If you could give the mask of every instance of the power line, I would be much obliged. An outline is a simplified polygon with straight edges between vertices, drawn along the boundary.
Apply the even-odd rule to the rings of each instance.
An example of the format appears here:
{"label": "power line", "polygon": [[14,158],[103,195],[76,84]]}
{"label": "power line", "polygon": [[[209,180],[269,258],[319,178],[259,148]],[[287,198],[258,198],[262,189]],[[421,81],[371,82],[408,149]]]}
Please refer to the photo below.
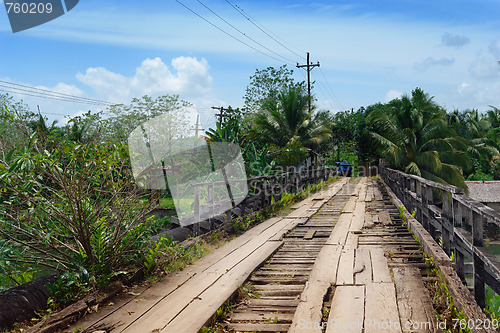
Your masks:
{"label": "power line", "polygon": [[76,103],[96,105],[101,105],[110,106],[115,104],[109,102],[95,99],[76,96],[44,89],[21,84],[0,80],[0,87],[0,91],[8,92],[30,96],[50,99]]}
{"label": "power line", "polygon": [[239,42],[256,51],[273,59],[277,61],[282,62],[282,60],[277,58],[258,49],[254,47],[234,36],[227,32],[199,14],[180,1],[176,0],[176,2],[183,6],[185,8],[192,13],[200,18],[220,31]]}
{"label": "power line", "polygon": [[9,89],[1,88],[0,86],[0,91],[2,91],[10,93],[23,95],[48,99],[60,101],[77,103],[81,104],[92,105],[96,105],[109,106],[114,104],[105,104],[93,102],[87,102],[65,98],[59,98],[55,96],[46,95],[42,94],[38,94],[35,92],[32,93],[26,92],[22,90],[14,88]]}
{"label": "power line", "polygon": [[335,94],[328,81],[324,73],[320,67],[320,72],[322,75],[324,79],[327,86],[327,87],[331,93],[333,97],[335,102],[336,102],[342,111],[345,108],[342,105],[342,104]]}
{"label": "power line", "polygon": [[272,36],[271,35],[272,31],[271,33],[269,29],[264,28],[264,26],[260,24],[258,24],[253,20],[246,14],[244,12],[240,7],[234,4],[227,0],[225,1],[231,6],[239,13],[244,17],[252,24],[265,34],[270,38],[289,51],[293,53],[299,57],[299,58],[304,59],[303,55],[301,55],[292,50]]}
{"label": "power line", "polygon": [[224,22],[244,36],[263,48],[279,57],[283,58],[284,59],[292,64],[294,63],[294,61],[283,56],[275,52],[249,36],[245,33],[226,20],[206,5],[200,0],[196,0],[198,2],[208,10],[215,15]]}

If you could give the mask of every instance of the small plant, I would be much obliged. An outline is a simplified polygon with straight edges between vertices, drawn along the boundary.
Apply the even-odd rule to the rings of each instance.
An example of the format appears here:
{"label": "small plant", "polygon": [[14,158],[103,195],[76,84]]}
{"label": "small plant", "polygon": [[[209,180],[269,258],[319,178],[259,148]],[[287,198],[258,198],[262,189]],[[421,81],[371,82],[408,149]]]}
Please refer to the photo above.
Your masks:
{"label": "small plant", "polygon": [[161,256],[165,256],[172,252],[172,247],[176,244],[171,238],[167,236],[168,237],[162,237],[157,241],[153,247],[149,249],[149,253],[145,256],[145,260],[144,264],[145,268],[145,273],[146,275],[152,272],[156,265],[157,258]]}

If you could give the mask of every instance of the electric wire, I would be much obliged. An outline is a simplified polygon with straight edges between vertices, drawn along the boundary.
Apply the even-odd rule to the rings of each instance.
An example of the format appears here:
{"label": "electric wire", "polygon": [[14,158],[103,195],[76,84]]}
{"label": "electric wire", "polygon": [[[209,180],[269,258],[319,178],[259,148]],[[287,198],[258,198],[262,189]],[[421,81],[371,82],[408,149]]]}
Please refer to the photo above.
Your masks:
{"label": "electric wire", "polygon": [[218,14],[210,8],[200,0],[197,0],[198,4],[199,3],[213,14],[216,16],[228,25],[241,34],[263,48],[277,56],[282,58],[289,62],[291,64],[295,63],[294,62],[294,61],[277,53],[254,39],[236,27]]}
{"label": "electric wire", "polygon": [[[232,3],[228,0],[226,0],[226,2],[251,23],[270,38],[283,47],[289,51],[293,53],[302,59],[305,59],[304,56],[299,54],[292,50],[288,47],[272,36],[270,30],[265,28],[262,24],[258,24],[248,16],[250,15],[245,14],[243,10],[238,6]],[[270,31],[269,32],[269,33],[265,31],[266,30]],[[277,37],[274,33],[273,35]]]}
{"label": "electric wire", "polygon": [[45,95],[40,93],[32,92],[29,91],[24,89],[15,88],[11,88],[7,89],[0,86],[0,91],[16,94],[29,96],[41,98],[54,100],[68,102],[83,104],[89,105],[93,105],[110,106],[115,104],[110,104],[106,103],[106,104],[94,102],[89,102],[67,98],[52,96],[45,94]]}
{"label": "electric wire", "polygon": [[62,100],[66,100],[71,101],[78,103],[100,105],[106,105],[110,106],[115,104],[110,102],[89,98],[81,97],[77,96],[44,89],[22,84],[0,80],[0,87],[18,90],[34,94],[41,95],[36,97],[48,96]]}
{"label": "electric wire", "polygon": [[176,0],[177,4],[178,3],[192,13],[225,34],[237,41],[258,52],[277,61],[282,62],[284,62],[282,60],[277,58],[258,49],[252,46],[238,38],[234,36],[218,26],[207,19],[180,1]]}
{"label": "electric wire", "polygon": [[336,104],[338,104],[339,107],[340,105],[340,109],[343,110],[344,108],[342,104],[338,98],[337,97],[330,85],[324,73],[321,68],[319,68],[322,75],[328,88],[332,95]]}
{"label": "electric wire", "polygon": [[[315,83],[318,88],[319,89],[323,92],[323,96],[327,99],[328,103],[332,106],[332,110],[340,110],[344,109],[342,107],[337,100],[333,97],[332,93],[328,90],[327,91],[326,85],[323,85],[323,80],[318,80],[318,78],[316,74],[312,74]],[[334,104],[331,103],[333,102]]]}

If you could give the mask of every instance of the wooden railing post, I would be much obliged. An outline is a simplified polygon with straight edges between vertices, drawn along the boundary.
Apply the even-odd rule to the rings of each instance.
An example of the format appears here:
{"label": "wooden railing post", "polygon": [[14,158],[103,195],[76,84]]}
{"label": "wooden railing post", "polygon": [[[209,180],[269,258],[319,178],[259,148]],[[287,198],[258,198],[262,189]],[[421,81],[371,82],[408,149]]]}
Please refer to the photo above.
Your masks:
{"label": "wooden railing post", "polygon": [[195,185],[194,188],[194,219],[193,230],[194,236],[196,236],[200,234],[200,186]]}
{"label": "wooden railing post", "polygon": [[424,206],[423,191],[422,192],[423,186],[421,181],[418,181],[417,186],[416,184],[417,203],[417,211],[416,218],[419,222],[423,221],[423,214],[422,207]]}
{"label": "wooden railing post", "polygon": [[453,225],[452,220],[453,222],[452,210],[451,193],[443,190],[442,192],[443,196],[443,212],[441,220],[442,226],[441,224],[442,231],[443,249],[448,256],[451,256],[451,238],[453,234]]}
{"label": "wooden railing post", "polygon": [[483,230],[484,224],[484,217],[482,213],[473,212],[472,228],[473,240],[473,260],[474,282],[474,294],[476,301],[481,308],[484,308],[486,303],[485,298],[485,285],[484,280],[482,276],[484,269],[484,264],[478,255],[475,248],[484,246]]}
{"label": "wooden railing post", "polygon": [[[466,282],[465,273],[464,254],[457,245],[454,249],[455,257],[455,268],[458,275],[462,282]],[[453,213],[454,215],[453,220],[454,228],[462,228],[463,224],[462,217],[463,219],[462,205],[459,201],[453,198]]]}
{"label": "wooden railing post", "polygon": [[[421,185],[423,186],[422,193],[422,202],[423,210],[422,215],[423,217],[421,221],[420,221],[424,228],[428,231],[430,230],[429,225],[430,215],[429,204],[431,201],[429,198],[429,186],[427,185]],[[432,198],[432,188],[430,192],[431,194],[431,200]]]}
{"label": "wooden railing post", "polygon": [[214,213],[214,184],[212,183],[213,184],[209,184],[207,191],[208,192],[207,195],[208,204],[210,208],[210,216],[209,220],[210,224],[210,229],[213,230],[215,229],[215,221],[213,217]]}

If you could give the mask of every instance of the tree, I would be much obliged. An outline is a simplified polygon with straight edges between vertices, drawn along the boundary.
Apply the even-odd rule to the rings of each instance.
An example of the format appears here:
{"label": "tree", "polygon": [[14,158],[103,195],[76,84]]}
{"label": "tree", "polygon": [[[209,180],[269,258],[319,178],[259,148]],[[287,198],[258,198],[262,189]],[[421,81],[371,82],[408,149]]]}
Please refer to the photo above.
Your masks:
{"label": "tree", "polygon": [[[132,131],[140,125],[149,120],[164,113],[171,112],[191,105],[190,103],[180,100],[178,95],[166,95],[160,96],[154,99],[146,95],[141,98],[133,98],[130,105],[118,104],[110,107],[102,113],[100,122],[92,121],[88,129],[90,133],[100,132],[104,140],[111,142],[125,142]],[[177,126],[187,128],[187,122],[182,116],[178,116],[176,122]]]}
{"label": "tree", "polygon": [[313,107],[310,113],[308,108],[310,97],[307,93],[305,88],[301,86],[297,86],[286,89],[280,92],[276,97],[267,99],[262,106],[262,110],[255,115],[253,127],[250,130],[250,137],[263,143],[269,143],[279,152],[284,153],[291,150],[295,151],[299,156],[304,155],[304,151],[308,148],[313,149],[317,147],[331,136],[330,123],[329,118],[325,116],[325,112],[315,112]]}
{"label": "tree", "polygon": [[45,135],[38,131],[33,131],[25,124],[14,119],[14,124],[20,124],[19,131],[29,137],[28,143],[17,146],[0,160],[0,234],[3,240],[2,246],[16,250],[0,253],[0,260],[48,268],[54,271],[72,271],[83,269],[87,271],[96,283],[105,282],[115,270],[144,257],[147,248],[140,245],[148,242],[151,220],[146,219],[146,213],[150,207],[141,200],[141,194],[135,184],[131,173],[127,147],[123,144],[103,144],[98,139],[76,142],[68,138]]}
{"label": "tree", "polygon": [[13,148],[16,144],[25,143],[28,139],[22,132],[18,131],[16,126],[23,122],[37,121],[38,115],[31,111],[28,106],[21,101],[16,101],[13,97],[8,94],[0,94],[0,155],[4,155]]}
{"label": "tree", "polygon": [[271,67],[261,70],[257,69],[254,75],[250,77],[251,82],[247,88],[244,98],[244,103],[243,112],[246,114],[260,110],[266,100],[273,100],[277,98],[281,91],[285,91],[291,88],[305,88],[306,84],[304,81],[300,82],[295,82],[293,78],[293,70],[288,69],[286,65],[284,65],[278,68]]}
{"label": "tree", "polygon": [[368,120],[374,127],[371,136],[382,146],[382,153],[389,165],[405,172],[443,183],[447,183],[466,188],[462,168],[470,167],[470,162],[467,155],[464,151],[467,147],[465,140],[455,135],[444,119],[444,111],[425,93],[420,88],[416,88],[410,97],[406,95],[400,99],[396,99],[388,103],[386,107],[376,110],[369,115]]}

